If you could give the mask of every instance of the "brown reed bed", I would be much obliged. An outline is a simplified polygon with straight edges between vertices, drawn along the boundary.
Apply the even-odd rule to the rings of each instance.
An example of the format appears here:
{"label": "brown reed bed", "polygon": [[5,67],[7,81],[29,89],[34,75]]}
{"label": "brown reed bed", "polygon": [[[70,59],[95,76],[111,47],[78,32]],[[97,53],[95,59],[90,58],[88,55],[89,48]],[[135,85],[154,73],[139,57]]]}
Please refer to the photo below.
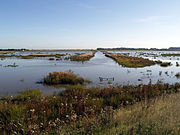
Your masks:
{"label": "brown reed bed", "polygon": [[89,61],[93,56],[94,58],[94,56],[96,52],[94,51],[92,52],[86,53],[74,55],[72,56],[70,56],[70,60],[73,61]]}
{"label": "brown reed bed", "polygon": [[[162,123],[166,124],[166,121],[161,120],[156,111],[154,111],[152,107],[151,114],[158,116],[148,120],[147,121],[146,117],[149,111],[148,108],[151,108],[153,102],[157,99],[168,94],[178,93],[180,88],[180,84],[168,85],[170,84],[159,84],[161,83],[153,84],[149,83],[148,85],[142,85],[136,86],[132,85],[122,86],[114,86],[102,88],[98,87],[85,88],[85,87],[79,85],[77,86],[72,86],[68,88],[59,94],[55,94],[47,96],[43,95],[40,90],[28,90],[14,97],[8,96],[1,98],[0,103],[0,133],[5,135],[12,134],[28,134],[32,135],[43,134],[106,134],[110,132],[107,130],[117,133],[115,134],[124,132],[125,135],[130,133],[133,128],[133,132],[140,132],[141,134],[150,133],[154,128],[154,124],[152,128],[149,121],[152,120],[156,123],[156,118]],[[140,106],[143,110],[140,112],[136,112],[134,111],[139,103],[144,103]],[[176,116],[177,113],[171,113],[171,117]],[[156,106],[161,108],[161,104]],[[177,112],[177,108],[172,112]],[[157,128],[162,127],[157,125],[156,129]],[[150,130],[146,129],[150,126]],[[177,131],[177,127],[173,129]],[[132,113],[129,113],[131,109]],[[144,122],[147,125],[143,125]],[[169,108],[169,113],[171,108]],[[165,118],[165,113],[163,115]],[[168,129],[167,127],[163,129]],[[149,115],[149,117],[153,115]]]}
{"label": "brown reed bed", "polygon": [[114,60],[119,64],[125,67],[131,67],[135,68],[149,66],[156,64],[157,63],[151,60],[138,57],[129,56],[116,53],[105,53],[105,56],[108,57],[112,58]]}
{"label": "brown reed bed", "polygon": [[0,54],[5,54],[14,53],[16,51],[0,51]]}
{"label": "brown reed bed", "polygon": [[65,54],[32,54],[28,56],[37,57],[59,57],[67,55]]}

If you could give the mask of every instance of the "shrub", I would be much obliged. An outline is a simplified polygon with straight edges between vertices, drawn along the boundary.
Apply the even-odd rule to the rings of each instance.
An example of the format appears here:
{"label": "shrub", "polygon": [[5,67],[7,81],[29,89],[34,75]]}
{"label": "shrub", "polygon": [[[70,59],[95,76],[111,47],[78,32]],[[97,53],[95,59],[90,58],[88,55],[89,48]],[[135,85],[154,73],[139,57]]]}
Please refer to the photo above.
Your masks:
{"label": "shrub", "polygon": [[91,52],[89,53],[77,54],[73,56],[70,56],[70,60],[73,61],[87,61],[91,59],[93,57],[94,57],[95,52]]}
{"label": "shrub", "polygon": [[86,81],[81,77],[80,77],[77,75],[71,72],[57,71],[58,72],[49,73],[49,75],[44,78],[44,83],[49,85],[64,84],[71,84],[73,85],[78,84],[82,84]]}
{"label": "shrub", "polygon": [[49,58],[49,60],[56,60],[53,58]]}

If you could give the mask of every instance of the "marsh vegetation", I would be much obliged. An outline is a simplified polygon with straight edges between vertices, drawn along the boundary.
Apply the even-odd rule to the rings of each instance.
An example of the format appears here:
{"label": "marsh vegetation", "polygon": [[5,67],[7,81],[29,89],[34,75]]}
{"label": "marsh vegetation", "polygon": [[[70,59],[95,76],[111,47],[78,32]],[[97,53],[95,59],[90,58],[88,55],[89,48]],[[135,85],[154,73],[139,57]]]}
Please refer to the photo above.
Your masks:
{"label": "marsh vegetation", "polygon": [[56,71],[58,72],[49,73],[49,75],[44,78],[44,83],[50,85],[66,84],[76,85],[79,84],[84,84],[85,82],[85,80],[81,77],[80,77],[72,72],[71,71],[67,72],[61,71]]}
{"label": "marsh vegetation", "polygon": [[14,54],[6,55],[2,54],[4,55],[0,55],[0,58],[12,58],[13,57],[23,59],[32,59],[40,57],[49,57],[62,58],[60,57],[67,55],[65,54],[37,54],[23,55],[16,55]]}
{"label": "marsh vegetation", "polygon": [[77,54],[70,57],[70,60],[73,61],[89,61],[93,56],[94,58],[94,54],[97,53],[95,51],[93,52],[85,53],[81,54]]}
{"label": "marsh vegetation", "polygon": [[[148,60],[153,61],[155,54],[158,56],[154,62],[159,65],[153,64],[155,65],[138,68],[134,67],[134,64],[131,68],[124,66],[120,66],[113,60],[106,57],[102,52],[98,52],[94,55],[93,59],[91,59],[85,62],[75,62],[70,60],[71,56],[81,55],[85,54],[90,53],[89,51],[65,52],[39,51],[31,52],[25,51],[23,52],[16,52],[4,54],[2,56],[6,55],[10,58],[2,58],[0,65],[0,74],[3,76],[8,76],[5,78],[0,78],[1,86],[3,88],[0,88],[2,95],[6,94],[7,92],[16,94],[18,90],[23,90],[27,88],[33,88],[44,89],[45,93],[53,93],[53,91],[59,91],[59,87],[53,87],[46,85],[38,84],[35,82],[42,82],[43,76],[50,72],[59,71],[66,71],[70,70],[82,77],[90,79],[92,83],[86,85],[91,86],[101,86],[121,84],[123,85],[128,84],[147,84],[150,78],[152,81],[152,83],[156,83],[159,79],[163,82],[167,82],[171,84],[180,81],[175,75],[171,73],[172,71],[175,73],[179,72],[177,57],[173,57],[170,61],[168,57],[161,57],[161,54],[166,52],[148,52],[140,51],[142,52],[130,51],[118,51],[120,52],[113,51],[113,53],[119,53],[124,56],[126,53],[126,57],[135,58],[139,57],[141,60],[141,65],[143,62],[143,60],[148,58]],[[165,62],[171,62],[171,67],[164,67],[158,66],[161,64]],[[98,77],[107,78],[114,78],[114,81],[100,81]],[[11,66],[14,67],[13,63],[16,63],[16,68],[5,68],[9,65],[13,65]],[[22,78],[27,81],[23,83],[19,83]],[[9,81],[13,83],[10,85],[4,85]],[[168,75],[164,73],[168,70]],[[159,74],[160,70],[162,73]],[[171,53],[170,51],[166,53]]]}
{"label": "marsh vegetation", "polygon": [[[4,88],[8,87],[14,92],[11,97],[6,95],[7,89],[5,89],[5,94],[0,100],[0,134],[8,135],[9,134],[28,134],[32,135],[43,134],[96,134],[100,135],[109,134],[122,134],[127,135],[132,134],[148,134],[152,135],[157,134],[179,134],[179,121],[178,116],[179,112],[179,94],[180,88],[179,80],[179,64],[176,57],[172,57],[171,61],[166,57],[161,57],[161,53],[152,52],[148,52],[140,54],[142,52],[118,52],[117,56],[121,55],[123,59],[128,66],[121,67],[111,59],[106,58],[103,53],[97,52],[94,58],[82,63],[69,61],[71,56],[81,56],[90,52],[75,52],[67,54],[63,52],[64,55],[57,55],[58,52],[51,53],[39,52],[34,53],[19,53],[12,54],[2,54],[15,58],[8,58],[2,61],[0,65],[0,74],[7,77],[0,78],[1,85],[3,89],[0,88],[2,93]],[[29,90],[19,93],[19,90],[25,88],[18,86],[24,86],[30,88],[35,88],[35,90]],[[161,64],[167,62],[172,62],[168,64],[173,66],[165,68],[155,64]],[[7,65],[13,64],[20,65],[16,68],[3,68]],[[8,81],[12,82],[12,87],[3,85]],[[87,84],[86,76],[92,80],[92,84]],[[98,78],[114,78],[111,80],[103,81]],[[35,83],[40,80],[46,85]],[[53,58],[53,61],[48,61],[49,58]],[[151,67],[148,61],[153,62]],[[159,56],[153,61],[155,55]],[[53,86],[59,86],[60,83],[61,88]],[[65,72],[69,70],[74,72]],[[132,60],[133,65],[130,64]],[[36,90],[40,88],[43,90]],[[18,80],[13,82],[12,80]],[[52,93],[56,90],[56,93]]]}
{"label": "marsh vegetation", "polygon": [[162,67],[166,67],[171,66],[171,62],[163,62],[159,65]]}
{"label": "marsh vegetation", "polygon": [[160,54],[165,57],[172,56],[180,56],[180,54],[178,53],[167,53],[163,54]]}
{"label": "marsh vegetation", "polygon": [[[99,88],[101,87],[96,87],[86,88],[82,86],[72,86],[63,91],[59,94],[55,94],[47,96],[43,95],[40,90],[28,90],[13,97],[11,96],[6,96],[0,99],[0,133],[5,134],[31,134],[33,135],[42,134],[106,134],[112,132],[113,134],[122,133],[127,134],[140,132],[142,135],[146,133],[151,134],[157,133],[162,134],[168,131],[171,132],[178,132],[179,130],[169,125],[173,124],[174,127],[177,127],[176,118],[178,113],[176,109],[179,108],[175,104],[180,101],[171,97],[171,100],[176,102],[170,105],[170,97],[165,103],[158,99],[169,94],[174,94],[179,92],[180,84],[168,85],[170,84],[159,84],[161,83],[153,84],[149,83],[148,85],[133,86],[133,85],[109,87]],[[167,122],[171,122],[167,127],[163,127]],[[164,130],[158,130],[158,128],[162,128]],[[173,96],[177,98],[176,94]],[[170,107],[167,109],[164,107]],[[165,121],[162,121],[162,117]]]}
{"label": "marsh vegetation", "polygon": [[105,53],[105,56],[109,57],[113,59],[119,64],[126,67],[135,67],[133,68],[143,67],[150,66],[156,64],[154,61],[147,59],[138,57],[134,57],[120,54],[116,53]]}

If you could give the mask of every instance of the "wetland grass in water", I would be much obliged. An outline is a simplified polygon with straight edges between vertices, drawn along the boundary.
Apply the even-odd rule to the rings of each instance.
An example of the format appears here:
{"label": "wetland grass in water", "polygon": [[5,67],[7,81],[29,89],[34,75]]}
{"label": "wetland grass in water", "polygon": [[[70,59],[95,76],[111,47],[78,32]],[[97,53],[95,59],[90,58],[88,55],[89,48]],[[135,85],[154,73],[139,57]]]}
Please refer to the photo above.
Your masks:
{"label": "wetland grass in water", "polygon": [[88,61],[93,57],[94,57],[95,52],[89,52],[91,53],[78,54],[70,57],[70,60],[73,61]]}
{"label": "wetland grass in water", "polygon": [[170,56],[180,56],[180,53],[168,53],[164,54],[160,54],[165,57]]}
{"label": "wetland grass in water", "polygon": [[72,72],[56,71],[58,72],[49,73],[49,75],[44,78],[44,83],[50,85],[68,84],[72,85],[83,84],[85,83],[85,79],[84,79],[81,77],[80,77]]}
{"label": "wetland grass in water", "polygon": [[133,57],[131,56],[125,55],[114,53],[115,54],[111,53],[105,53],[105,56],[109,57],[113,59],[118,63],[121,65],[126,66],[124,67],[129,67],[134,68],[143,67],[150,66],[156,64],[154,61],[147,59],[137,57]]}
{"label": "wetland grass in water", "polygon": [[[57,61],[53,60],[49,62],[47,58],[37,59],[12,59],[10,57],[0,62],[0,73],[3,78],[0,78],[0,81],[2,90],[9,86],[7,82],[11,84],[16,79],[12,77],[15,76],[18,82],[15,82],[10,89],[16,91],[15,96],[2,96],[0,100],[0,134],[4,135],[13,134],[17,134],[21,135],[26,134],[34,135],[41,134],[65,134],[69,135],[82,134],[95,134],[99,135],[110,134],[114,135],[119,134],[129,135],[130,134],[158,134],[162,135],[167,134],[177,134],[180,132],[178,123],[179,119],[179,100],[180,84],[174,82],[177,82],[180,75],[179,72],[179,66],[177,66],[177,58],[171,60],[164,58],[156,58],[160,64],[164,62],[169,62],[173,63],[171,67],[168,66],[162,67],[160,65],[152,64],[152,66],[143,67],[133,63],[134,65],[129,68],[124,67],[116,63],[110,58],[105,57],[104,53],[98,52],[91,59],[83,63],[79,62],[66,60]],[[52,85],[65,84],[69,84],[65,90],[52,94],[54,92],[52,87],[48,88],[40,84],[36,84],[36,81],[43,78],[45,84]],[[128,58],[139,63],[145,61],[153,61],[153,57],[149,57],[149,59],[137,58],[138,53],[128,52]],[[111,82],[107,81],[107,84],[99,85],[99,77],[108,78],[113,78]],[[33,87],[36,90],[26,90],[20,93],[17,91],[18,85],[20,86],[25,85],[29,89]],[[86,81],[87,77],[91,79],[94,87],[83,85]],[[5,65],[11,65],[14,61],[18,67],[14,68],[5,68]],[[159,78],[165,78],[168,83],[160,83]],[[44,92],[47,88],[51,94],[45,94]],[[130,81],[129,80],[134,81],[134,85],[126,82]],[[76,72],[66,72],[69,70],[72,70]],[[152,81],[158,81],[158,83],[152,83]],[[37,89],[41,87],[41,91]]]}
{"label": "wetland grass in water", "polygon": [[[161,57],[159,52],[145,52],[148,53],[153,53],[157,55],[156,61],[159,61],[159,64],[166,62],[171,62],[172,66],[162,67],[156,64],[151,66],[144,67],[138,68],[139,67],[133,68],[134,67],[129,68],[120,65],[110,58],[106,57],[102,52],[96,52],[93,57],[89,60],[82,63],[81,61],[71,61],[68,59],[66,60],[65,58],[75,55],[86,54],[88,53],[93,54],[90,52],[74,52],[70,52],[62,52],[58,56],[61,58],[56,58],[58,53],[60,52],[33,52],[35,58],[37,59],[32,58],[28,59],[20,59],[16,57],[9,57],[0,61],[0,74],[4,77],[0,77],[0,82],[1,86],[0,90],[0,94],[3,95],[9,94],[16,95],[17,93],[26,89],[43,89],[43,92],[47,94],[52,93],[55,91],[61,91],[61,89],[57,87],[56,88],[49,86],[37,83],[35,82],[41,82],[45,76],[46,76],[50,73],[58,71],[65,71],[65,72],[70,70],[84,78],[88,78],[93,83],[87,84],[88,87],[93,86],[98,86],[102,87],[110,85],[114,85],[119,84],[124,85],[131,84],[135,85],[140,84],[147,84],[151,78],[153,84],[157,82],[157,81],[161,81],[165,83],[170,83],[170,84],[180,81],[174,74],[170,72],[179,73],[179,66],[176,66],[177,61],[178,57],[175,57],[171,60],[165,57]],[[143,55],[138,55],[143,52],[128,51],[120,52],[122,54],[128,53],[127,54],[128,57],[132,56],[133,57],[146,57]],[[29,56],[33,56],[32,52],[18,52],[14,52],[14,54],[6,54],[6,55]],[[111,81],[100,81],[99,77],[106,78],[115,78]],[[154,58],[153,55],[148,55],[148,58],[151,62]],[[52,60],[48,60],[51,55],[54,56]],[[169,71],[168,77],[164,72]],[[48,54],[48,57],[41,57],[45,55]],[[23,83],[20,81],[23,77]],[[7,85],[8,81],[11,85]],[[36,57],[38,55],[40,57]],[[15,65],[12,63],[16,63]]]}

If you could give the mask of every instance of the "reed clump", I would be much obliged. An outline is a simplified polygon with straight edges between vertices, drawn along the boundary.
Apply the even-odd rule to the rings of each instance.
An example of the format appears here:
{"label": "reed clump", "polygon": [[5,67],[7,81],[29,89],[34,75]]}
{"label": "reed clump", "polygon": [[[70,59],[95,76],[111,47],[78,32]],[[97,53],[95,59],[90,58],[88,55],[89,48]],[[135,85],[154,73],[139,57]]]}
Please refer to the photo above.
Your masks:
{"label": "reed clump", "polygon": [[95,52],[96,51],[88,53],[87,53],[72,55],[74,56],[70,56],[70,60],[73,61],[89,61],[93,56],[94,58]]}
{"label": "reed clump", "polygon": [[180,65],[177,61],[176,64],[176,66],[179,67]]}
{"label": "reed clump", "polygon": [[175,76],[178,78],[180,78],[180,73],[178,71],[178,74],[177,72]]}
{"label": "reed clump", "polygon": [[49,58],[49,60],[56,60],[53,58]]}
{"label": "reed clump", "polygon": [[162,67],[166,67],[171,66],[171,62],[163,62],[159,65]]}
{"label": "reed clump", "polygon": [[14,64],[5,66],[6,67],[18,67],[18,64],[17,66],[15,62]]}
{"label": "reed clump", "polygon": [[49,73],[49,75],[44,78],[44,83],[50,85],[65,84],[73,84],[71,85],[80,84],[84,84],[85,82],[85,80],[81,77],[80,77],[72,72],[56,71],[58,72]]}
{"label": "reed clump", "polygon": [[149,66],[156,64],[156,62],[152,61],[151,60],[138,57],[129,56],[116,53],[105,53],[105,56],[109,57],[113,59],[119,64],[125,67],[131,67],[135,68]]}

